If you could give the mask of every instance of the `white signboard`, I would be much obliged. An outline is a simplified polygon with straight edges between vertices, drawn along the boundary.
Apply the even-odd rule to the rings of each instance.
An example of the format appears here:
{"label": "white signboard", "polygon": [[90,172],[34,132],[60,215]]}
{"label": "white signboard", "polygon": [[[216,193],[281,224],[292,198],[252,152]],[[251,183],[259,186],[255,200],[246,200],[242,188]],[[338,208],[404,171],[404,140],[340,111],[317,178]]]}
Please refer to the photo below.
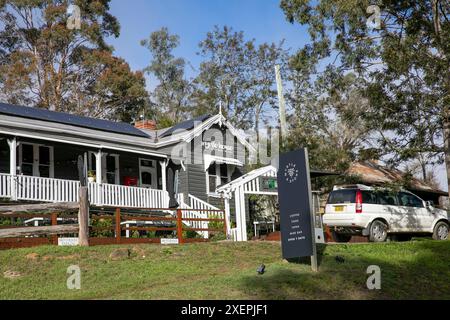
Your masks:
{"label": "white signboard", "polygon": [[233,146],[229,146],[225,145],[212,141],[213,142],[203,142],[202,144],[205,148],[207,150],[224,150],[229,152],[233,151]]}
{"label": "white signboard", "polygon": [[161,238],[161,244],[166,245],[177,245],[179,244],[179,240],[177,239],[171,239]]}
{"label": "white signboard", "polygon": [[58,246],[78,246],[79,243],[78,238],[58,238]]}

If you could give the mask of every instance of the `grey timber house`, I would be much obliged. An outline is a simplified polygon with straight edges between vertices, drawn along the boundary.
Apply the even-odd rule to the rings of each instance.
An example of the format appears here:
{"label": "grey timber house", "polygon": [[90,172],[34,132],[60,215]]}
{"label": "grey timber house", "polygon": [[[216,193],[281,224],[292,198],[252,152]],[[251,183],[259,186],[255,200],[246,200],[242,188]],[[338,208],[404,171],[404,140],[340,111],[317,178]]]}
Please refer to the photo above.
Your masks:
{"label": "grey timber house", "polygon": [[247,141],[245,136],[231,125],[223,115],[207,115],[181,123],[173,127],[157,131],[152,121],[139,121],[134,125],[90,118],[28,107],[0,103],[0,198],[6,201],[59,202],[77,201],[81,176],[87,171],[90,203],[97,206],[119,206],[135,208],[164,208],[180,206],[196,209],[204,209],[222,207],[222,200],[215,190],[219,187],[243,175],[246,155],[252,147]]}

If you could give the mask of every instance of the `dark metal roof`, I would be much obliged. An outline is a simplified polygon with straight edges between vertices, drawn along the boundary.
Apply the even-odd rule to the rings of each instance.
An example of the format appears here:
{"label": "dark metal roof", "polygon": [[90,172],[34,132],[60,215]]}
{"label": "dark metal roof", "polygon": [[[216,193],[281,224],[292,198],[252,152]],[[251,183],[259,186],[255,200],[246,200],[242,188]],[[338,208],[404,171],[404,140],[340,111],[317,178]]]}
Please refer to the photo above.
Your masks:
{"label": "dark metal roof", "polygon": [[187,131],[192,130],[195,126],[200,124],[201,123],[202,123],[211,117],[211,115],[202,115],[202,116],[189,120],[182,122],[172,127],[163,133],[160,137],[161,138],[167,137],[170,136],[178,131],[184,130]]}
{"label": "dark metal roof", "polygon": [[64,113],[51,111],[43,109],[0,103],[0,114],[4,114],[14,116],[51,122],[71,125],[81,127],[98,130],[122,134],[143,137],[149,137],[144,132],[127,123],[104,120],[86,117]]}

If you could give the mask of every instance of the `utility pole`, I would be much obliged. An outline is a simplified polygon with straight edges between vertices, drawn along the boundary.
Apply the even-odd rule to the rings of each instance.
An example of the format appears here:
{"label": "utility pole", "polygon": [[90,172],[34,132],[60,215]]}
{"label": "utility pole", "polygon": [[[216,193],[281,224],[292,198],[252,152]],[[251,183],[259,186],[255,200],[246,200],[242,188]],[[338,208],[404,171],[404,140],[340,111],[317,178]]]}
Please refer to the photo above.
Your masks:
{"label": "utility pole", "polygon": [[284,98],[283,90],[282,77],[281,79],[280,65],[276,65],[275,67],[276,77],[278,96],[279,102],[279,107],[280,127],[282,142],[283,145],[284,143],[287,135],[286,116],[286,106]]}

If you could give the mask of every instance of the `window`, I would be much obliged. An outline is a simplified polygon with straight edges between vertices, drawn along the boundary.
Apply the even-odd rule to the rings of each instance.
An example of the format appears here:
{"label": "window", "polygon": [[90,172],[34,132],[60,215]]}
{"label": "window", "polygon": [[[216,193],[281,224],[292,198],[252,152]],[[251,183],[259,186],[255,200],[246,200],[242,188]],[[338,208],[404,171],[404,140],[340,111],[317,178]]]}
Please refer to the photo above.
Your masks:
{"label": "window", "polygon": [[114,155],[107,155],[106,158],[106,180],[108,184],[119,184],[118,169],[118,156]]}
{"label": "window", "polygon": [[377,204],[378,202],[376,194],[374,192],[370,191],[363,190],[362,193],[363,203],[366,204]]}
{"label": "window", "polygon": [[398,203],[397,198],[395,193],[386,191],[380,191],[382,192],[377,192],[378,202],[381,205],[390,205],[394,206],[399,204]]}
{"label": "window", "polygon": [[156,189],[157,187],[157,169],[156,160],[144,159],[139,159],[140,182],[140,186],[143,187]]}
{"label": "window", "polygon": [[217,187],[216,164],[214,162],[208,169],[208,172],[207,177],[208,181],[207,192],[209,193],[214,193]]}
{"label": "window", "polygon": [[[119,159],[119,155],[113,154],[102,153],[102,164],[101,162],[102,170],[102,183],[113,184],[120,185]],[[96,176],[96,172],[97,160],[96,153],[90,151],[89,153],[88,170],[92,172]],[[100,182],[95,181],[98,183]]]}
{"label": "window", "polygon": [[30,144],[22,144],[21,166],[21,173],[24,175],[29,176],[33,176],[34,170],[34,146]]}
{"label": "window", "polygon": [[398,198],[399,196],[399,202],[401,206],[410,207],[420,208],[424,207],[423,202],[422,200],[412,194],[404,192],[400,192]]}
{"label": "window", "polygon": [[356,190],[354,189],[348,189],[346,190],[337,190],[330,193],[329,198],[327,203],[330,204],[335,204],[352,203],[356,203]]}
{"label": "window", "polygon": [[226,164],[212,163],[208,169],[206,174],[207,178],[207,193],[211,194],[215,193],[216,188],[227,183],[231,181],[231,172],[234,171],[234,166]]}
{"label": "window", "polygon": [[39,176],[42,177],[50,178],[51,173],[50,172],[51,163],[50,158],[50,148],[45,146],[39,146]]}
{"label": "window", "polygon": [[53,147],[45,146],[36,144],[26,143],[21,143],[19,149],[19,158],[20,174],[28,176],[34,176],[48,178],[53,178]]}
{"label": "window", "polygon": [[229,182],[228,169],[228,165],[226,164],[220,164],[220,185],[223,185]]}

